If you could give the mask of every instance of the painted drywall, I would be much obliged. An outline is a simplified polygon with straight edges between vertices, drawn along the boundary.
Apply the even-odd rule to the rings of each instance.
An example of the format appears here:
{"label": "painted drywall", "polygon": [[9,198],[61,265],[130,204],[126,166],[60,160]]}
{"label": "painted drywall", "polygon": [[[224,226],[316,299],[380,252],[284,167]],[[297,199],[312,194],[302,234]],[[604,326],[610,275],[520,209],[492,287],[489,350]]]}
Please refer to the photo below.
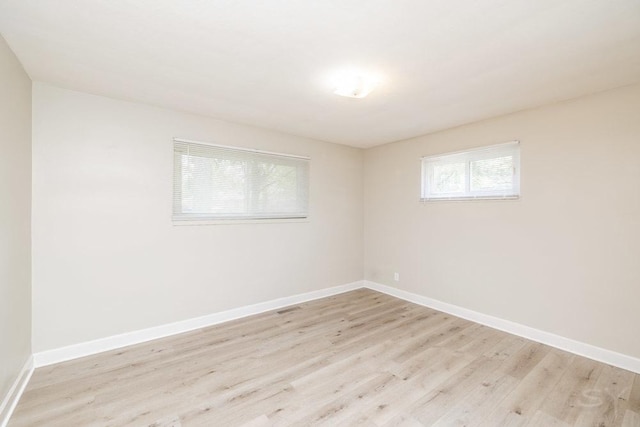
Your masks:
{"label": "painted drywall", "polygon": [[31,91],[31,80],[2,37],[0,35],[0,149],[2,153],[0,157],[0,229],[0,402],[3,400],[31,354]]}
{"label": "painted drywall", "polygon": [[[638,259],[640,248],[640,84],[533,110],[522,112],[372,149],[365,151],[365,278],[369,280],[639,358],[640,340],[638,333],[640,322],[640,269]],[[521,199],[516,201],[419,202],[421,156],[511,141],[521,140]],[[394,281],[393,272],[399,272],[400,280]]]}
{"label": "painted drywall", "polygon": [[[354,148],[292,136],[188,114],[61,89],[41,83],[34,83],[33,150],[33,342],[37,352],[205,315],[260,302],[362,280],[362,202],[362,151]],[[310,217],[308,222],[224,225],[174,226],[171,220],[172,197],[173,137],[301,155],[311,156]]]}

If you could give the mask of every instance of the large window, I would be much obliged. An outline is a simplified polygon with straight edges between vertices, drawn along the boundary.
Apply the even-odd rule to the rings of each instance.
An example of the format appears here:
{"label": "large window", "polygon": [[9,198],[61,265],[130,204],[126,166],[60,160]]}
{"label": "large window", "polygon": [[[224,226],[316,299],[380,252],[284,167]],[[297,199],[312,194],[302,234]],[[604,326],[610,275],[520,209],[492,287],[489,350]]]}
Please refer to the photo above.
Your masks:
{"label": "large window", "polygon": [[174,191],[173,220],[221,220],[303,218],[308,216],[309,159],[303,157],[207,144],[174,139]]}
{"label": "large window", "polygon": [[518,198],[520,194],[520,149],[518,141],[490,146],[463,152],[459,152],[426,157],[422,158],[422,200],[434,200],[497,199]]}

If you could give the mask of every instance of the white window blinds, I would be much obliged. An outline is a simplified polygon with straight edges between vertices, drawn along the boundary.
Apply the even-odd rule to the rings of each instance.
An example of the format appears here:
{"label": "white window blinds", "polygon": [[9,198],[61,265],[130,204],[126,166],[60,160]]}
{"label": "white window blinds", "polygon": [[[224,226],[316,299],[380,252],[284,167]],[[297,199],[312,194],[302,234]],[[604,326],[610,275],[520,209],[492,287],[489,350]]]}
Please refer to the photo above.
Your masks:
{"label": "white window blinds", "polygon": [[507,143],[467,151],[426,157],[422,158],[422,200],[437,200],[448,199],[452,200],[467,199],[484,199],[517,198],[520,194],[520,148],[518,140]]}
{"label": "white window blinds", "polygon": [[218,220],[304,218],[308,216],[309,174],[309,158],[230,147],[220,146],[174,139],[174,181],[173,220]]}

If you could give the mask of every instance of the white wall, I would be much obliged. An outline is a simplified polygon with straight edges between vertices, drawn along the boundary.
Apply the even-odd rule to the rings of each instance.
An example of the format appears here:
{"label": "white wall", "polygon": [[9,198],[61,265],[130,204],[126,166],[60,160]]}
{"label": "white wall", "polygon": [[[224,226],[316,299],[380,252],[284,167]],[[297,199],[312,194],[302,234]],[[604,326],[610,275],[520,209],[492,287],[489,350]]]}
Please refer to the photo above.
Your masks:
{"label": "white wall", "polygon": [[0,403],[8,392],[31,353],[31,151],[31,81],[1,35],[0,37],[0,223]]}
{"label": "white wall", "polygon": [[[365,278],[370,280],[636,357],[640,357],[640,308],[640,146],[640,84],[559,104],[518,113],[368,150],[365,155]],[[433,202],[420,205],[420,157],[514,140],[521,140],[522,198],[518,201]],[[400,282],[393,282],[393,272],[400,272]]]}
{"label": "white wall", "polygon": [[[363,260],[362,253],[362,150],[355,149],[187,114],[75,92],[34,83],[33,168],[33,315],[34,351],[41,351],[217,312],[223,310],[361,280]],[[204,141],[311,156],[311,211],[310,222],[199,226],[173,226],[171,220],[172,193],[172,136]]]}

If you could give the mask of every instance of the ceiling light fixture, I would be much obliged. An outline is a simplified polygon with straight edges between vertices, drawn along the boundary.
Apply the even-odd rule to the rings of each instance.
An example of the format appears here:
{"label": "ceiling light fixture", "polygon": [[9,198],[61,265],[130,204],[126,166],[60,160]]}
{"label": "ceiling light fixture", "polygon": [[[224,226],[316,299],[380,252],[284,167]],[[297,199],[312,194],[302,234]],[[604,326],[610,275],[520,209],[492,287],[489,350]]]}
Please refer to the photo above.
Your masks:
{"label": "ceiling light fixture", "polygon": [[375,88],[379,81],[376,77],[364,75],[365,74],[354,72],[344,72],[337,74],[334,78],[334,82],[335,88],[334,93],[341,96],[356,98],[363,98],[369,94]]}

